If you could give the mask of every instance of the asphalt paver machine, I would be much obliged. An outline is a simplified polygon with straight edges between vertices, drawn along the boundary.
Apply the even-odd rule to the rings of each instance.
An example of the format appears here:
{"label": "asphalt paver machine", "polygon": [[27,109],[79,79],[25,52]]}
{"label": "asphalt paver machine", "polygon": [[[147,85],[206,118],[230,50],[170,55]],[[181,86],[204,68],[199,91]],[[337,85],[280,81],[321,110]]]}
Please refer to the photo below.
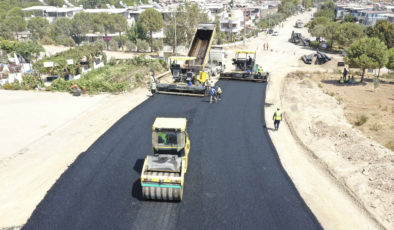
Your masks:
{"label": "asphalt paver machine", "polygon": [[186,118],[163,118],[157,117],[152,128],[152,141],[153,155],[148,155],[145,159],[141,175],[141,179],[142,191],[144,199],[162,200],[177,201],[181,201],[183,197],[183,193],[185,174],[187,170],[188,162],[188,157],[190,149],[190,145],[189,136],[187,132],[187,122]]}
{"label": "asphalt paver machine", "polygon": [[208,92],[208,82],[212,75],[213,69],[217,66],[208,64],[210,50],[214,38],[216,27],[216,23],[199,23],[197,30],[190,46],[188,55],[176,57],[177,56],[170,57],[171,60],[184,61],[184,64],[176,64],[175,66],[171,65],[171,70],[173,77],[173,83],[163,83],[159,82],[157,85],[157,93],[170,94],[193,96],[205,96]]}
{"label": "asphalt paver machine", "polygon": [[235,71],[230,72],[226,72],[220,73],[220,80],[240,80],[247,81],[262,82],[266,82],[270,72],[264,72],[260,73],[256,70],[258,70],[259,66],[256,62],[256,51],[236,51],[235,58],[231,60],[234,62],[232,63],[235,67]]}

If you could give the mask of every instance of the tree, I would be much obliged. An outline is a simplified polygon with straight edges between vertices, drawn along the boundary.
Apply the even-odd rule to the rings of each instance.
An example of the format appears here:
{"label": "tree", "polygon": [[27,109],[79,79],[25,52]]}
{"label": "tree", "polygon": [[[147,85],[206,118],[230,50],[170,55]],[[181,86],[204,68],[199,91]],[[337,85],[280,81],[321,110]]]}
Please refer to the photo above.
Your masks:
{"label": "tree", "polygon": [[15,52],[21,55],[26,59],[29,60],[34,56],[38,55],[41,52],[45,52],[45,50],[42,46],[35,42],[28,40],[30,41],[23,42],[19,42],[15,44]]}
{"label": "tree", "polygon": [[384,43],[379,40],[381,39],[375,38],[363,38],[355,42],[347,48],[346,52],[347,54],[344,59],[346,64],[357,67],[361,67],[363,71],[362,73],[361,82],[363,82],[365,70],[369,68],[381,68],[385,66],[389,59],[389,55],[387,51],[387,48]]}
{"label": "tree", "polygon": [[387,69],[392,70],[394,70],[394,48],[392,48],[388,50],[388,61],[386,65]]}
{"label": "tree", "polygon": [[0,8],[0,22],[4,21],[6,19],[7,15],[7,11],[5,11],[5,10]]}
{"label": "tree", "polygon": [[326,25],[328,23],[328,19],[325,17],[316,17],[309,25],[309,29],[310,31],[313,30],[314,27],[321,24],[322,25]]}
{"label": "tree", "polygon": [[137,39],[146,40],[150,40],[148,36],[146,30],[145,32],[141,24],[137,21],[136,23],[133,22],[130,28],[127,29],[127,36],[129,40],[136,44],[137,40]]}
{"label": "tree", "polygon": [[338,43],[346,47],[350,45],[354,42],[357,41],[365,36],[364,32],[364,28],[358,24],[350,23],[344,23],[346,24],[341,24],[339,28],[338,29],[338,34],[337,32],[338,38]]}
{"label": "tree", "polygon": [[385,20],[381,20],[377,22],[374,27],[369,27],[368,30],[367,35],[370,37],[374,37],[378,38],[385,43],[388,49],[390,49],[394,47],[394,26],[389,21]]}
{"label": "tree", "polygon": [[[167,29],[164,40],[165,43],[172,46],[173,48],[173,52],[175,52],[175,30],[174,26],[169,26]],[[178,30],[176,31],[177,45],[184,45],[186,42],[186,36],[185,32],[181,30]]]}
{"label": "tree", "polygon": [[107,13],[103,12],[94,16],[93,21],[95,25],[95,31],[98,32],[104,33],[106,42],[107,42],[107,51],[109,47],[109,41],[107,37],[108,33],[115,33],[115,21],[113,16]]}
{"label": "tree", "polygon": [[14,38],[14,36],[12,32],[9,27],[5,24],[4,23],[0,23],[0,40],[4,39],[7,40],[13,40]]}
{"label": "tree", "polygon": [[[176,12],[177,30],[177,34],[179,29],[181,34],[186,34],[186,44],[190,44],[192,39],[193,39],[195,31],[197,27],[198,23],[206,23],[210,21],[206,14],[205,14],[203,9],[202,9],[196,4],[192,3],[188,1],[183,5],[178,6],[178,11]],[[169,21],[171,25],[174,25],[174,17],[172,17]]]}
{"label": "tree", "polygon": [[345,16],[344,20],[341,21],[341,23],[353,23],[357,22],[357,18],[353,15],[349,14]]}
{"label": "tree", "polygon": [[[89,13],[81,12],[76,14],[75,14],[71,22],[72,26],[72,30],[71,31],[73,35],[78,36],[85,36],[89,31],[93,29],[93,24],[94,26],[93,19],[94,15]],[[77,39],[78,43],[80,43],[80,39]]]}
{"label": "tree", "polygon": [[9,17],[14,16],[18,16],[24,18],[25,15],[23,11],[22,12],[22,8],[18,7],[16,7],[12,8],[9,12]]}
{"label": "tree", "polygon": [[152,8],[147,9],[141,13],[138,20],[140,21],[142,26],[145,30],[150,32],[151,46],[151,53],[153,50],[153,32],[155,32],[159,31],[164,27],[165,23],[160,12]]}
{"label": "tree", "polygon": [[322,37],[323,36],[326,29],[325,25],[321,24],[318,24],[320,25],[316,25],[311,31],[310,29],[310,34],[313,36],[317,37],[317,40],[320,41],[320,37]]}
{"label": "tree", "polygon": [[25,19],[19,16],[11,16],[6,20],[6,24],[10,29],[12,31],[16,34],[17,38],[18,41],[18,33],[23,31],[26,30],[27,25]]}
{"label": "tree", "polygon": [[31,18],[28,22],[27,27],[27,28],[33,35],[33,36],[37,37],[41,39],[46,35],[48,35],[51,29],[51,26],[48,20],[39,16]]}
{"label": "tree", "polygon": [[326,24],[325,29],[322,36],[325,38],[330,40],[331,42],[330,49],[332,49],[333,43],[337,41],[338,37],[338,29],[340,25],[336,22],[328,22],[330,23]]}
{"label": "tree", "polygon": [[124,50],[123,45],[123,41],[121,33],[127,30],[127,20],[123,15],[117,14],[112,17],[114,17],[115,25],[115,29],[118,33],[119,32],[120,41],[122,49],[123,52]]}
{"label": "tree", "polygon": [[71,37],[73,29],[72,26],[72,19],[66,18],[67,17],[63,17],[58,19],[54,22],[54,23],[52,27],[53,30],[56,35],[59,35],[64,34]]}

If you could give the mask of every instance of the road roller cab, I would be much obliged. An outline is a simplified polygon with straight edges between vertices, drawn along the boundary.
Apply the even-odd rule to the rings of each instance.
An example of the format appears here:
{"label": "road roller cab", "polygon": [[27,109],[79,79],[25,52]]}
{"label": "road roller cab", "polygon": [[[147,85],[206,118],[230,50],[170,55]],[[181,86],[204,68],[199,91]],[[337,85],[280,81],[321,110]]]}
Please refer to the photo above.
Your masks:
{"label": "road roller cab", "polygon": [[187,170],[188,160],[188,156],[190,149],[190,143],[187,131],[187,120],[184,118],[156,118],[152,128],[152,141],[153,155],[149,156],[145,159],[141,176],[141,181],[143,196],[145,199],[168,200],[181,201],[183,196],[184,176]]}

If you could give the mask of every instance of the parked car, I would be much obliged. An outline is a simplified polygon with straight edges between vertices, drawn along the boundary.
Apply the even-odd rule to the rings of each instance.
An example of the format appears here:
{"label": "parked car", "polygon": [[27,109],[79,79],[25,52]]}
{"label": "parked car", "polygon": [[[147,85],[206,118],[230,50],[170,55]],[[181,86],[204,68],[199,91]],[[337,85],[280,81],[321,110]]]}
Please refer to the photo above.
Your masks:
{"label": "parked car", "polygon": [[273,29],[270,29],[268,32],[268,34],[272,34],[274,32]]}
{"label": "parked car", "polygon": [[274,36],[278,36],[279,34],[277,31],[273,32],[272,36],[273,35]]}

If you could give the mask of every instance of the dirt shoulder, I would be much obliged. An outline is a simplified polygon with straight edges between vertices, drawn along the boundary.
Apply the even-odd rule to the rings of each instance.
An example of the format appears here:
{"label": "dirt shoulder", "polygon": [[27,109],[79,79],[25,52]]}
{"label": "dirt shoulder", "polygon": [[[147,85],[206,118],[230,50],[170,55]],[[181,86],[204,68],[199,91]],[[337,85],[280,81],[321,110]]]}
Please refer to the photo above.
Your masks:
{"label": "dirt shoulder", "polygon": [[[0,168],[0,182],[1,186],[0,209],[0,229],[14,227],[18,228],[24,225],[31,214],[44,197],[48,191],[60,176],[79,155],[85,151],[104,133],[117,121],[134,108],[143,102],[151,96],[150,91],[146,88],[139,88],[130,93],[115,95],[109,94],[104,98],[72,118],[64,124],[48,132],[33,143],[22,147],[26,150],[22,154],[18,154]],[[83,100],[83,98],[77,98],[76,99]],[[51,93],[46,94],[51,96]]]}
{"label": "dirt shoulder", "polygon": [[[390,229],[394,228],[394,198],[393,194],[394,178],[394,153],[371,138],[365,137],[373,134],[370,132],[379,132],[373,130],[373,125],[383,119],[377,119],[356,128],[352,125],[360,114],[360,108],[365,113],[370,104],[375,104],[376,100],[385,101],[388,92],[394,88],[390,86],[382,87],[381,92],[372,96],[368,91],[374,87],[369,84],[354,86],[336,85],[337,79],[331,74],[324,74],[320,73],[308,74],[306,78],[304,72],[288,76],[283,84],[282,104],[285,114],[286,121],[296,137],[322,167],[326,168],[327,173],[336,179],[339,187],[352,199],[354,204],[384,228]],[[382,135],[390,135],[391,131],[389,127],[392,122],[392,114],[387,110],[369,108],[370,113],[378,113],[374,115],[391,121],[382,126]],[[384,143],[389,136],[382,138],[377,135],[373,136]],[[355,106],[350,105],[356,105],[355,101],[363,102]]]}

